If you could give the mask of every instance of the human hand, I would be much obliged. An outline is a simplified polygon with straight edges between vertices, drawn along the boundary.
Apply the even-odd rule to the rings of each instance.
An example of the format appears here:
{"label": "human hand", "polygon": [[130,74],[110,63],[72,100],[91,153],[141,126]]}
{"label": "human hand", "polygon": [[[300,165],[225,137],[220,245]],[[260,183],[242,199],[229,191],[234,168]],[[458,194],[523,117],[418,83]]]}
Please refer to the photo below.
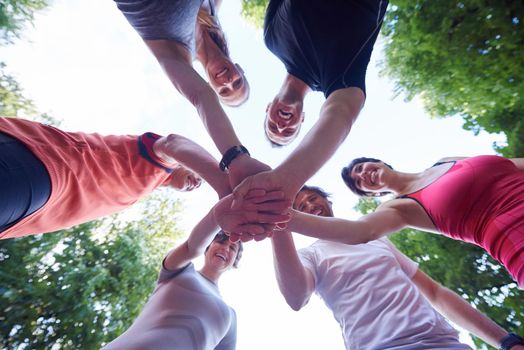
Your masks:
{"label": "human hand", "polygon": [[256,189],[248,192],[240,206],[232,207],[233,195],[231,194],[225,197],[218,202],[213,209],[213,215],[217,224],[221,227],[223,231],[235,237],[246,235],[246,241],[249,236],[255,238],[260,235],[267,235],[274,229],[276,224],[286,222],[290,220],[290,216],[288,209],[291,203],[283,198],[283,193],[279,191],[274,191],[268,192]]}
{"label": "human hand", "polygon": [[285,200],[292,204],[298,190],[294,188],[290,181],[290,176],[285,176],[281,173],[275,170],[271,170],[269,171],[264,171],[249,177],[242,181],[238,186],[233,189],[234,201],[233,206],[241,205],[250,191],[254,189],[262,189],[267,192],[272,191],[281,191]]}
{"label": "human hand", "polygon": [[173,188],[179,191],[188,192],[193,190],[199,187],[202,183],[202,178],[197,174],[182,165],[178,165],[173,171],[168,185]]}
{"label": "human hand", "polygon": [[251,157],[246,154],[243,154],[234,159],[231,163],[229,169],[229,181],[231,185],[231,188],[234,188],[246,178],[252,175],[265,171],[272,170],[269,166]]}

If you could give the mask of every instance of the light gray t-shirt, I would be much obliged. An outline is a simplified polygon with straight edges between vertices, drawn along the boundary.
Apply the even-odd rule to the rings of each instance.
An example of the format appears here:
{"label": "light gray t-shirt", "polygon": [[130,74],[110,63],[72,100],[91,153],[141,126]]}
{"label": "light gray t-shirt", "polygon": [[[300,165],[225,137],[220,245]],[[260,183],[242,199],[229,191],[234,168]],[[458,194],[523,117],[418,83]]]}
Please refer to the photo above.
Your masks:
{"label": "light gray t-shirt", "polygon": [[395,249],[386,238],[360,245],[349,245],[320,240],[308,247],[299,251],[299,257],[306,268],[312,272],[315,280],[315,291],[332,311],[335,318],[340,324],[347,349],[390,349],[414,350],[431,349],[471,349],[458,341],[458,332],[431,306],[411,280],[418,269],[418,265]]}
{"label": "light gray t-shirt", "polygon": [[195,35],[198,12],[202,4],[213,15],[215,15],[214,0],[114,0],[120,10],[131,25],[144,40],[173,40],[184,45],[194,56],[195,48]]}
{"label": "light gray t-shirt", "polygon": [[179,270],[171,272],[162,267],[156,288],[140,314],[128,330],[102,349],[107,350],[207,350],[211,349],[224,350],[233,350],[236,346],[236,315],[233,309],[222,300],[216,285],[204,277],[194,269],[193,263]]}

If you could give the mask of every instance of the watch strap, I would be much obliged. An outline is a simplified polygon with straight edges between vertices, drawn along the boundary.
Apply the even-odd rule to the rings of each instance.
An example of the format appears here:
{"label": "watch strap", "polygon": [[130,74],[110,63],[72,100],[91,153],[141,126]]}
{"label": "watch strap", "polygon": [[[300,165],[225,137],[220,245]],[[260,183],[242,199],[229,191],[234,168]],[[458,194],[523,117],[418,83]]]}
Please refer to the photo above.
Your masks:
{"label": "watch strap", "polygon": [[503,337],[500,343],[500,345],[499,350],[510,350],[513,346],[518,345],[524,345],[524,338],[521,337],[514,333],[508,333],[507,335]]}
{"label": "watch strap", "polygon": [[225,152],[219,164],[221,170],[224,171],[229,168],[231,162],[241,154],[245,154],[250,155],[249,151],[243,146],[242,145],[238,145],[232,147]]}

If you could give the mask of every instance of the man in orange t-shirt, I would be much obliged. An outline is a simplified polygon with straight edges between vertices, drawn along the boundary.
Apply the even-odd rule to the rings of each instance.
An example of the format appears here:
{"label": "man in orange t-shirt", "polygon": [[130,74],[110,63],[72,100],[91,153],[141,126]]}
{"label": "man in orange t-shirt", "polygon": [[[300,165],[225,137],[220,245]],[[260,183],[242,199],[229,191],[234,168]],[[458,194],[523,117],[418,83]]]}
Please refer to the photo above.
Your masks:
{"label": "man in orange t-shirt", "polygon": [[25,236],[59,230],[122,210],[160,186],[169,186],[182,191],[190,191],[200,186],[202,180],[198,173],[222,196],[230,192],[227,175],[219,170],[217,161],[203,148],[186,138],[172,134],[164,137],[151,133],[135,136],[127,135],[121,136],[66,132],[43,124],[16,118],[0,118],[0,239]]}

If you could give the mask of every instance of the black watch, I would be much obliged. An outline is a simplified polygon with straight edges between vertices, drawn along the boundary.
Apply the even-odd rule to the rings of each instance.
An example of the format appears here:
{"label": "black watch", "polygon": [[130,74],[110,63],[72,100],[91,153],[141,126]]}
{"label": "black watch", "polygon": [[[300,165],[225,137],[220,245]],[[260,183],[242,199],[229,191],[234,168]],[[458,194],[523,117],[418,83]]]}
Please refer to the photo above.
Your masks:
{"label": "black watch", "polygon": [[239,146],[234,146],[227,150],[223,156],[221,161],[219,165],[221,170],[224,171],[229,168],[230,163],[241,154],[245,154],[250,155],[249,151],[243,146],[241,145],[237,145]]}
{"label": "black watch", "polygon": [[524,338],[521,337],[514,333],[508,333],[507,335],[503,337],[500,343],[500,345],[499,350],[510,350],[513,346],[518,345],[524,345]]}

